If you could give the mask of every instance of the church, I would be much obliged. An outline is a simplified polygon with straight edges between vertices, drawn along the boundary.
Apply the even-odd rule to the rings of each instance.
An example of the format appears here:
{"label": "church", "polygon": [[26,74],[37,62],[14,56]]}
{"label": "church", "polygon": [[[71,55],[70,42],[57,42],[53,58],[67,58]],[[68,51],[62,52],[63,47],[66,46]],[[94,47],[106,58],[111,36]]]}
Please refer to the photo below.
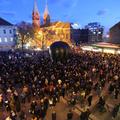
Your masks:
{"label": "church", "polygon": [[70,45],[71,45],[71,24],[68,22],[60,22],[62,21],[51,22],[51,18],[49,13],[47,1],[46,4],[43,17],[43,22],[41,25],[40,18],[41,18],[40,15],[37,5],[37,0],[34,0],[34,6],[32,14],[32,23],[35,35],[34,33],[34,39],[31,44],[33,46],[37,48],[49,48],[49,46],[53,43],[57,41],[61,41],[66,42]]}

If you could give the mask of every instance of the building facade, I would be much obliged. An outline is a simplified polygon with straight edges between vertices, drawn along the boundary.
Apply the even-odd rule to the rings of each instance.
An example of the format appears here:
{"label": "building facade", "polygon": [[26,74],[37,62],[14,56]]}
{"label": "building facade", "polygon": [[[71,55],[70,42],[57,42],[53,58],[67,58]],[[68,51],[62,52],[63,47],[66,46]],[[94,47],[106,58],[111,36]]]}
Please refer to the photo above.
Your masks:
{"label": "building facade", "polygon": [[103,41],[103,37],[104,27],[102,26],[97,22],[92,22],[94,23],[90,23],[84,27],[86,28],[84,29],[89,29],[91,31],[90,36],[91,43],[92,41],[93,43],[96,42],[102,42]]}
{"label": "building facade", "polygon": [[37,48],[41,48],[43,47],[47,48],[48,47],[53,43],[57,41],[60,41],[67,42],[70,46],[71,42],[71,32],[70,23],[67,23],[66,21],[66,23],[60,21],[54,22],[53,22],[48,25],[50,26],[42,25],[41,26],[38,32],[38,34],[37,32],[34,38],[34,40],[32,44],[33,45],[37,47]]}
{"label": "building facade", "polygon": [[82,43],[89,43],[90,41],[90,30],[86,29],[71,29],[71,38],[73,41],[73,43],[74,41],[76,45],[78,45]]}
{"label": "building facade", "polygon": [[110,28],[110,33],[109,42],[117,44],[120,44],[120,22],[114,25],[114,26]]}
{"label": "building facade", "polygon": [[16,27],[7,21],[1,18],[0,19],[0,51],[4,51],[9,50],[13,48],[15,46],[16,42],[15,39],[16,41]]}
{"label": "building facade", "polygon": [[40,14],[37,7],[37,3],[36,0],[34,0],[34,8],[32,14],[32,18],[34,30],[35,32],[34,39],[31,43],[30,42],[31,46],[38,48],[48,47],[54,42],[59,41],[68,42],[66,43],[71,44],[71,26],[69,22],[60,22],[62,21],[53,22],[49,21],[51,20],[49,13],[47,1],[46,4],[43,16],[43,24],[40,24]]}

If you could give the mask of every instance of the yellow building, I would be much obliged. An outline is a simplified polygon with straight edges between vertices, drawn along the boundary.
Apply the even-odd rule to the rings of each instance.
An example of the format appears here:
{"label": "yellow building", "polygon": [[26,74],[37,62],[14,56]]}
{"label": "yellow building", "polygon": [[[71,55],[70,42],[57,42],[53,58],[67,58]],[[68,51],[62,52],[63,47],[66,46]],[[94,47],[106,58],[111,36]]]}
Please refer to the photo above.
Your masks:
{"label": "yellow building", "polygon": [[36,47],[37,48],[41,48],[45,47],[46,48],[50,46],[50,45],[56,41],[62,41],[67,42],[70,46],[71,42],[71,27],[70,23],[66,22],[56,21],[58,22],[52,22],[50,21],[50,17],[48,9],[48,6],[46,2],[46,5],[43,18],[44,22],[41,26],[40,23],[40,16],[37,6],[36,0],[35,0],[34,7],[32,15],[33,23],[34,30],[35,32],[34,39],[31,44],[31,45]]}

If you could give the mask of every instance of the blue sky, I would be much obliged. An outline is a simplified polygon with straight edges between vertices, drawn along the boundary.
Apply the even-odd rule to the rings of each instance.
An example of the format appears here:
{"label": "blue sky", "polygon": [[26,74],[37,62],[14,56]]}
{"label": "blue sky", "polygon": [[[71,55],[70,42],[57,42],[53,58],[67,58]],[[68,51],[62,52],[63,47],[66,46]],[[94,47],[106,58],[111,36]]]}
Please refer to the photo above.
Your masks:
{"label": "blue sky", "polygon": [[[48,0],[48,5],[50,14],[52,21],[57,21],[57,20],[73,22],[78,23],[83,27],[88,23],[91,22],[100,22],[106,29],[110,28],[113,25],[120,21],[120,0]],[[33,7],[34,0],[0,0],[0,17],[2,17],[13,23],[17,23],[21,21],[24,21],[31,22],[31,15]],[[37,0],[38,6],[40,13],[41,17],[43,16],[46,0]]]}

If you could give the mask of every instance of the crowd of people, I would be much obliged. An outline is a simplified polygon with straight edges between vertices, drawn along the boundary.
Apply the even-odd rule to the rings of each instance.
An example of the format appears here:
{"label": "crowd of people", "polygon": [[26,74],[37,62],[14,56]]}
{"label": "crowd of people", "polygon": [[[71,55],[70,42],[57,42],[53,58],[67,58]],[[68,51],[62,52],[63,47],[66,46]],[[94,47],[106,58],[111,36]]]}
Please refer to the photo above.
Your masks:
{"label": "crowd of people", "polygon": [[[43,120],[46,116],[47,111],[49,107],[54,107],[60,100],[61,95],[64,99],[65,96],[70,97],[70,104],[75,105],[78,99],[82,105],[85,99],[88,101],[88,106],[91,106],[93,98],[92,91],[94,89],[99,97],[98,108],[102,111],[105,105],[105,100],[101,93],[101,92],[104,87],[106,83],[109,83],[108,94],[113,95],[114,99],[118,99],[120,88],[120,56],[118,55],[107,54],[103,53],[85,52],[82,51],[78,54],[70,54],[68,58],[64,60],[60,61],[53,61],[50,56],[44,53],[34,52],[27,53],[19,52],[15,52],[0,53],[0,113],[5,120],[26,120],[28,115],[26,111],[25,107],[20,107],[27,104],[28,104],[29,112],[30,117],[31,115],[31,120],[39,120],[40,118]],[[90,114],[89,108],[87,111],[81,113],[80,120],[87,120]],[[111,115],[115,118],[120,107],[120,103],[117,107],[117,110],[114,108]],[[72,115],[67,115],[71,118],[67,120],[72,120]],[[55,120],[55,116],[53,113],[53,120]],[[7,116],[3,113],[8,112]]]}

